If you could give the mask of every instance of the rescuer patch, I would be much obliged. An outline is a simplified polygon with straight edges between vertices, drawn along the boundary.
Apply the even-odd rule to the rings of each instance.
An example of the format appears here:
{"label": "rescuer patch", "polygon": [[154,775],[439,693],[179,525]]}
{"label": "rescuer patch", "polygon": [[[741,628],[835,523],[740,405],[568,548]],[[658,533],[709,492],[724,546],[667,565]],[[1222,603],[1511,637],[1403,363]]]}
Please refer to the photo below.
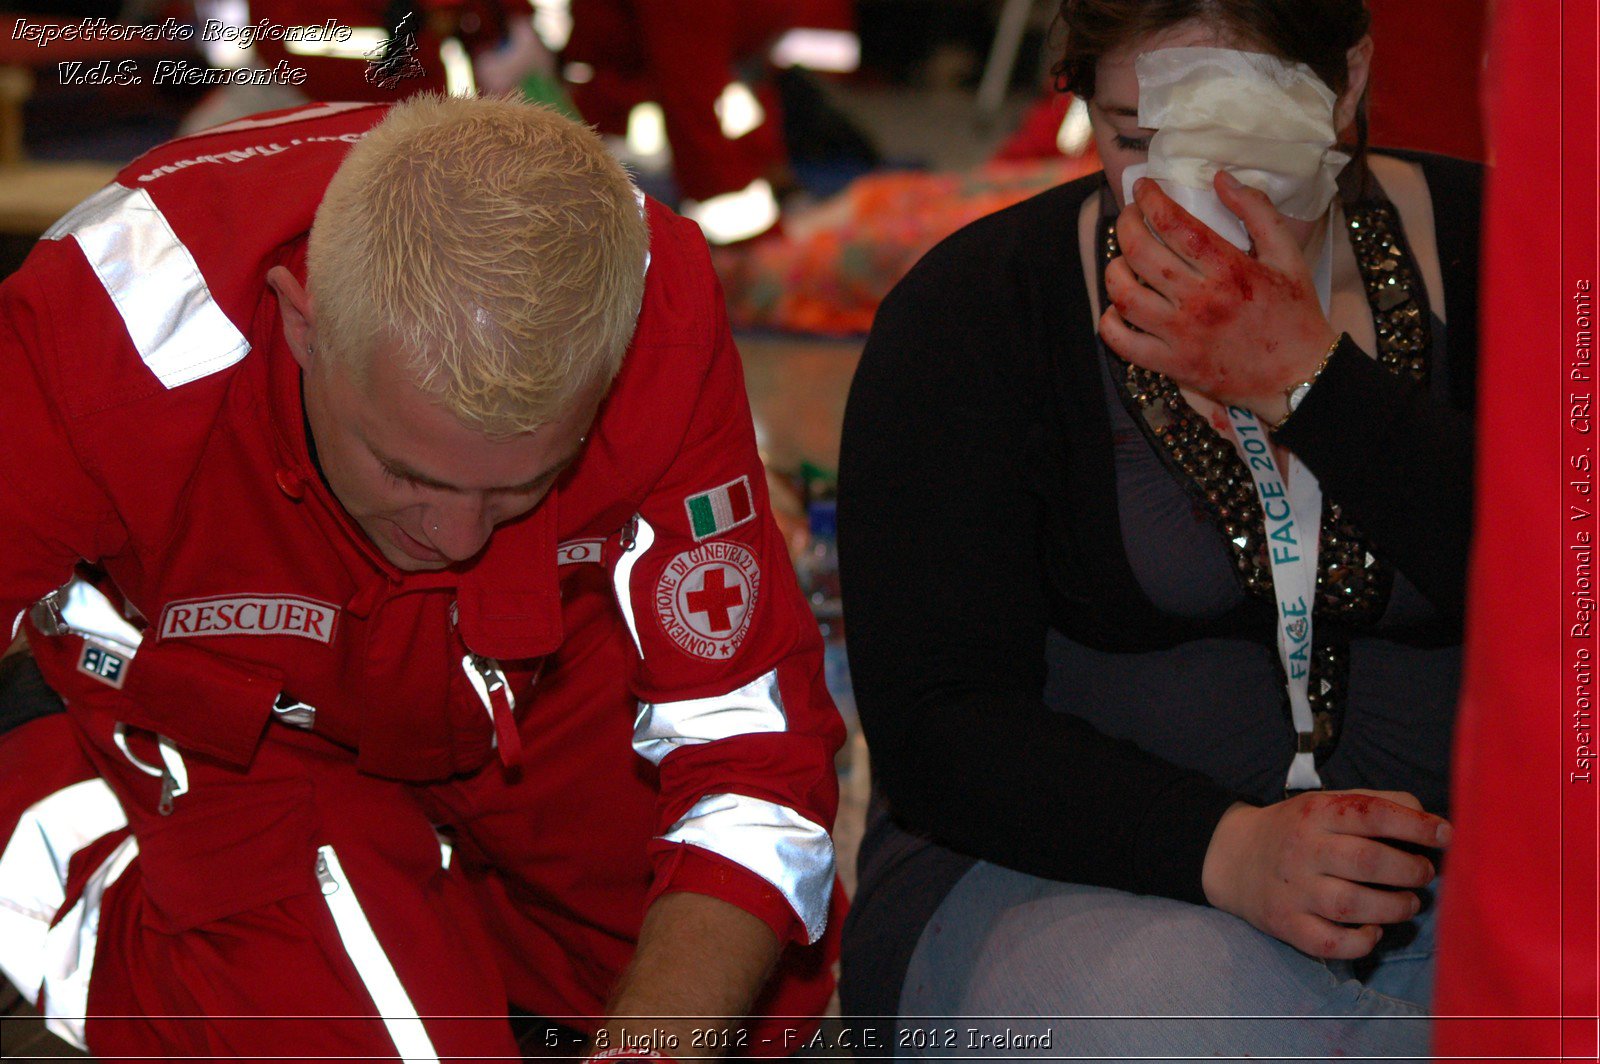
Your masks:
{"label": "rescuer patch", "polygon": [[162,614],[159,632],[161,639],[187,638],[209,636],[290,636],[331,643],[339,611],[334,605],[296,596],[221,596],[208,598],[174,601],[166,606]]}

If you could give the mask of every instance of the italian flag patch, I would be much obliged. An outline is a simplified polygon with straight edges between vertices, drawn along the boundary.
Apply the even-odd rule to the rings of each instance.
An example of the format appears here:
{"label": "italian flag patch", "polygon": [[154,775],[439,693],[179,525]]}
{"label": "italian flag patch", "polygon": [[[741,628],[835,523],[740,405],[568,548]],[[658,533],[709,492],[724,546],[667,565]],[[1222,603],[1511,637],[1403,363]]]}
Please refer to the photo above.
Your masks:
{"label": "italian flag patch", "polygon": [[736,480],[705,492],[687,497],[685,504],[693,537],[696,543],[728,531],[754,518],[753,500],[747,475]]}

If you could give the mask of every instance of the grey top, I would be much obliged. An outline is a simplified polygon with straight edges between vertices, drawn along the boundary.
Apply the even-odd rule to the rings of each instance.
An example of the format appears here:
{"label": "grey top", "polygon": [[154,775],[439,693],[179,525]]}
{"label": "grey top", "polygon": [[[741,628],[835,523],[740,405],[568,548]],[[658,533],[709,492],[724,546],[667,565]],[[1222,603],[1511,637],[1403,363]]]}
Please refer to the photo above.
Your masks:
{"label": "grey top", "polygon": [[[1052,709],[1074,714],[1108,735],[1128,740],[1174,764],[1196,770],[1264,804],[1281,799],[1293,740],[1274,648],[1253,640],[1208,637],[1142,653],[1106,652],[1086,647],[1052,630],[1047,646],[1048,676],[1043,698]],[[1446,774],[1461,661],[1460,645],[1431,646],[1393,640],[1387,635],[1431,626],[1438,619],[1435,608],[1398,572],[1387,610],[1378,625],[1351,638],[1348,709],[1337,747],[1319,771],[1328,790],[1373,785],[1374,781],[1405,779],[1426,809],[1447,816]],[[1142,591],[1166,614],[1203,621],[1222,617],[1246,598],[1215,524],[1153,450],[1122,403],[1108,371],[1103,374],[1113,436],[1118,506],[1126,552]],[[1446,324],[1434,316],[1432,333],[1436,367],[1445,364]]]}

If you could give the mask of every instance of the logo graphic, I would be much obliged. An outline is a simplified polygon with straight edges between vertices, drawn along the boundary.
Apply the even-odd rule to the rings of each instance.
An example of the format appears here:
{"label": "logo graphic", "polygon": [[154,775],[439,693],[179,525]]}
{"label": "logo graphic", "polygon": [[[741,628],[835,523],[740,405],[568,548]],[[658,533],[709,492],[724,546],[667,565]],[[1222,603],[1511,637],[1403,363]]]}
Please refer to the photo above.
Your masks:
{"label": "logo graphic", "polygon": [[126,670],[129,660],[125,655],[93,642],[85,641],[77,663],[77,670],[114,688],[120,689],[124,686]]}
{"label": "logo graphic", "polygon": [[233,596],[174,601],[163,610],[159,632],[162,639],[214,636],[293,636],[331,644],[339,609],[333,605],[297,596]]}
{"label": "logo graphic", "polygon": [[753,519],[755,515],[748,477],[742,476],[736,480],[699,494],[687,497],[685,503],[694,540],[698,542],[728,531]]}
{"label": "logo graphic", "polygon": [[393,89],[402,80],[423,76],[426,72],[417,56],[419,47],[417,32],[413,24],[416,12],[407,10],[384,43],[366,54],[368,65],[365,75],[366,81],[385,89]]}
{"label": "logo graphic", "polygon": [[602,559],[602,548],[605,540],[598,538],[590,538],[566,541],[557,545],[557,566],[587,563],[599,564]]}
{"label": "logo graphic", "polygon": [[1286,625],[1286,630],[1293,640],[1296,642],[1302,641],[1306,636],[1308,624],[1304,617],[1298,618]]}
{"label": "logo graphic", "polygon": [[731,658],[745,639],[760,586],[760,569],[752,552],[738,543],[713,542],[680,553],[667,564],[657,584],[654,601],[657,620],[668,637],[687,653],[711,661]]}

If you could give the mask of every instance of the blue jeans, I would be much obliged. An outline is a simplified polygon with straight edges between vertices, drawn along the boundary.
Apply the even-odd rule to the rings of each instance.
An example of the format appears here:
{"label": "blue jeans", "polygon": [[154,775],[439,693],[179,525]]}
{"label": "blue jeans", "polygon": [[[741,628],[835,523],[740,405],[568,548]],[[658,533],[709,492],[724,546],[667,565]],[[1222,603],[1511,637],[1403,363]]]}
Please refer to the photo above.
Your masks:
{"label": "blue jeans", "polygon": [[919,939],[902,991],[897,1055],[957,1059],[1039,1057],[1108,1058],[1139,1056],[1180,1060],[1248,1056],[1254,1058],[1427,1057],[1437,903],[1429,903],[1410,924],[1387,927],[1378,952],[1361,962],[1327,962],[1311,957],[1219,910],[1161,898],[1047,880],[980,862],[952,889]]}

